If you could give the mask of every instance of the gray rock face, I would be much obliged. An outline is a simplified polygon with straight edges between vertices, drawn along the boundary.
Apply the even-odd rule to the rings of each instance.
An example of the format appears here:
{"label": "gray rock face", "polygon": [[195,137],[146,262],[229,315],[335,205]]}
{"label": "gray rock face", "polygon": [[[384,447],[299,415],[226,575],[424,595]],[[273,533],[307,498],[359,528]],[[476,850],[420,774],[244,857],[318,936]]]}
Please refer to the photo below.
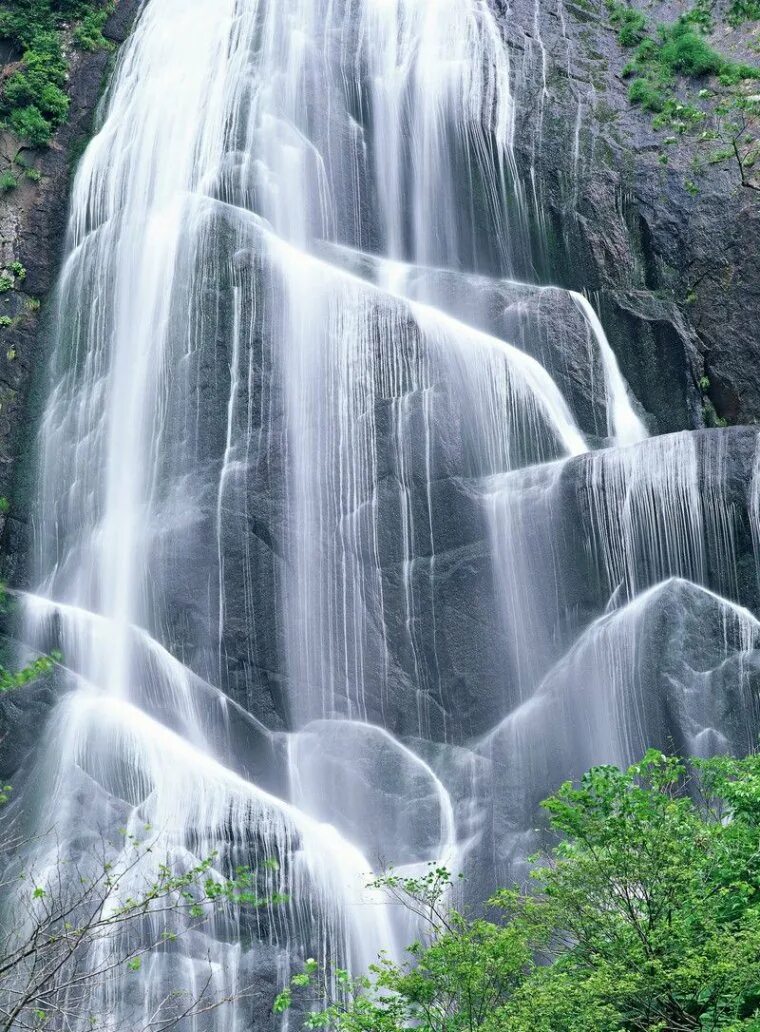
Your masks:
{"label": "gray rock face", "polygon": [[[56,317],[53,290],[63,255],[71,180],[79,157],[93,131],[96,110],[112,61],[106,50],[91,52],[72,50],[68,90],[71,101],[69,119],[57,133],[51,147],[38,150],[22,147],[22,157],[42,174],[38,183],[22,177],[16,189],[0,195],[0,266],[6,270],[11,262],[19,261],[26,271],[24,279],[17,279],[13,290],[0,295],[0,315],[14,319],[14,325],[0,328],[0,494],[15,501],[9,517],[0,516],[4,527],[3,567],[6,576],[20,579],[28,536],[29,479],[41,394],[46,389],[50,328]],[[105,37],[117,45],[125,40],[139,6],[139,0],[120,0],[103,30]],[[9,134],[0,132],[0,163],[6,169],[19,149],[19,142]]]}
{"label": "gray rock face", "polygon": [[[659,163],[664,133],[651,130],[651,116],[630,106],[622,70],[630,55],[618,43],[603,0],[580,4],[558,0],[545,4],[517,0],[504,7],[504,33],[514,49],[517,66],[515,100],[517,107],[516,158],[525,187],[527,214],[515,233],[516,274],[589,291],[598,301],[605,326],[628,382],[656,419],[661,433],[702,425],[702,400],[696,384],[705,373],[710,381],[709,398],[719,415],[731,422],[754,423],[760,415],[756,354],[760,307],[759,266],[760,194],[740,186],[736,170],[710,167],[699,177],[696,196],[683,186],[691,177],[689,144],[668,147],[668,166]],[[673,5],[660,3],[644,8],[651,22],[679,16]],[[519,267],[519,255],[533,254],[533,269]],[[523,245],[526,235],[533,245],[528,253]]]}

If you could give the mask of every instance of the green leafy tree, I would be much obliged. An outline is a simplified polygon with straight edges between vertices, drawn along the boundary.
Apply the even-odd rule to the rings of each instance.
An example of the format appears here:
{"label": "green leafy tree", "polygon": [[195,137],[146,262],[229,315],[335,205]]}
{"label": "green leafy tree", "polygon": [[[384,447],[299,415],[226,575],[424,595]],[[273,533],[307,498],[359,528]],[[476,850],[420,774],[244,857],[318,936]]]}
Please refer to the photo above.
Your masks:
{"label": "green leafy tree", "polygon": [[[367,977],[351,978],[345,970],[335,972],[331,979],[338,987],[340,1001],[314,1008],[307,1021],[308,1028],[330,1027],[350,1032],[393,1032],[398,1029],[415,1028],[428,1032],[457,1032],[484,1027],[490,1015],[504,1005],[535,968],[534,948],[544,931],[532,905],[515,894],[501,893],[488,905],[494,919],[469,917],[446,905],[453,887],[449,872],[442,868],[434,868],[422,878],[403,878],[392,873],[374,883],[420,919],[428,939],[410,944],[406,963],[398,964],[382,956]],[[320,983],[316,964],[312,961],[275,1002],[275,1010],[286,1010],[293,1002],[293,987],[310,989],[323,1002],[330,996],[328,983]]]}
{"label": "green leafy tree", "polygon": [[[410,947],[408,961],[400,965],[383,958],[368,976],[353,980],[341,972],[342,998],[325,1005],[325,986],[313,965],[294,984],[313,998],[309,1025],[350,1032],[393,1032],[414,1027],[429,1032],[671,1032],[760,1030],[760,758],[697,760],[690,765],[653,751],[625,772],[609,765],[589,770],[579,785],[565,784],[543,804],[559,841],[533,873],[535,892],[501,891],[480,916],[446,910],[449,876],[438,870],[422,881],[387,878],[381,883],[427,923],[431,937]],[[284,1009],[292,1004],[294,986],[278,1002]]]}
{"label": "green leafy tree", "polygon": [[[535,872],[540,897],[554,926],[553,964],[537,978],[544,994],[571,983],[587,1005],[591,1001],[609,1015],[608,1028],[672,1032],[689,1029],[756,1027],[760,988],[760,822],[760,763],[757,759],[696,761],[700,782],[692,781],[683,763],[653,751],[626,772],[608,766],[589,771],[578,788],[567,783],[545,803],[553,828],[564,836],[548,864]],[[537,1018],[527,985],[518,1002],[529,1017],[505,1018],[504,1029],[530,1029]],[[703,794],[696,800],[685,789],[699,786]]]}

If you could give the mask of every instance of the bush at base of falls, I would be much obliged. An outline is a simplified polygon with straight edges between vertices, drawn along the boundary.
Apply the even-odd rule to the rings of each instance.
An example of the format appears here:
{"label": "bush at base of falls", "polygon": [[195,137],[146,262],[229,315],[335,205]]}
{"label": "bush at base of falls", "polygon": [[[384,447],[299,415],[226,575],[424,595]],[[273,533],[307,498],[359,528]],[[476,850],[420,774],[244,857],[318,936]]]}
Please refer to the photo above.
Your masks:
{"label": "bush at base of falls", "polygon": [[[428,1032],[630,1032],[760,1029],[760,757],[696,761],[690,767],[653,751],[626,772],[606,766],[591,770],[577,787],[567,783],[544,804],[560,842],[534,871],[535,892],[501,891],[490,901],[484,918],[447,910],[444,903],[450,880],[446,871],[434,870],[422,879],[385,878],[384,887],[427,922],[431,939],[411,946],[409,964],[398,965],[382,959],[368,977],[354,982],[341,972],[349,1003],[316,1006],[307,1024],[349,1032],[392,1032],[413,1027]],[[318,977],[311,969],[295,980],[299,992],[315,992]],[[290,1005],[294,988],[278,1000],[280,1010]]]}

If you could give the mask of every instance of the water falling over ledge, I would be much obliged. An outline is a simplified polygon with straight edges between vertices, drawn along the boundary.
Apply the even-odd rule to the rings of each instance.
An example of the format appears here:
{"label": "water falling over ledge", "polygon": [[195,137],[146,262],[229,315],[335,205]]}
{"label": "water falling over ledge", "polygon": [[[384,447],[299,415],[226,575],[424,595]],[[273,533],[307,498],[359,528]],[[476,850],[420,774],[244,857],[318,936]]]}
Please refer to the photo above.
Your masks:
{"label": "water falling over ledge", "polygon": [[[361,972],[380,950],[399,951],[416,932],[366,884],[386,863],[412,873],[441,862],[467,874],[474,899],[519,873],[535,842],[535,806],[558,782],[599,761],[626,762],[652,743],[700,753],[748,748],[756,731],[758,474],[756,433],[746,430],[648,437],[645,398],[633,398],[598,316],[583,294],[514,280],[514,248],[524,239],[525,195],[513,161],[515,65],[487,0],[149,0],[117,62],[99,129],[77,169],[47,394],[39,437],[33,591],[22,595],[23,637],[31,648],[63,652],[38,747],[27,758],[11,816],[38,833],[60,826],[55,848],[78,856],[100,837],[121,858],[118,827],[156,834],[156,856],[181,868],[214,853],[219,878],[238,862],[259,867],[290,902],[240,926],[228,913],[146,968],[134,986],[116,979],[93,990],[118,1025],[208,958],[222,994],[258,983],[257,998],[236,1000],[212,1019],[220,1031],[266,1027],[272,998],[307,955]],[[50,873],[57,855],[42,844],[29,863]]]}

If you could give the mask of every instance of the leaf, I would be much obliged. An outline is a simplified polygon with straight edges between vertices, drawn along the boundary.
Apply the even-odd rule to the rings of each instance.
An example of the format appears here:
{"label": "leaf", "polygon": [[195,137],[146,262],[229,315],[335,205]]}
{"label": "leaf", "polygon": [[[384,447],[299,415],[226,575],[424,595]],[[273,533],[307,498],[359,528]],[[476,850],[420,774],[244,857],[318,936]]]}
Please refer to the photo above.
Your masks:
{"label": "leaf", "polygon": [[281,1014],[288,1010],[292,1003],[292,994],[290,989],[285,989],[275,997],[272,1009],[275,1014]]}

